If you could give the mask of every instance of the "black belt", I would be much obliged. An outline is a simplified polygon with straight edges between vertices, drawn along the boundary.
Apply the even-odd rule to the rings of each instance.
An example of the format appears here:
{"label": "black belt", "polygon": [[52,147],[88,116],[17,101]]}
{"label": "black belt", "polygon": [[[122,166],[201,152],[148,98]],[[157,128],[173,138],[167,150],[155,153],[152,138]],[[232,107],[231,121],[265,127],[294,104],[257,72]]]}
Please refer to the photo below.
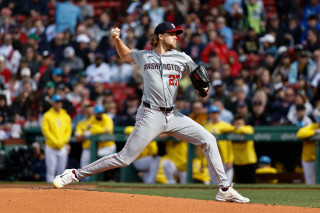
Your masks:
{"label": "black belt", "polygon": [[[157,107],[155,108],[159,108],[159,110],[167,113],[172,111],[174,108],[175,107]],[[143,105],[146,107],[153,109],[156,109],[152,107],[151,108],[151,104],[147,102],[143,102]]]}

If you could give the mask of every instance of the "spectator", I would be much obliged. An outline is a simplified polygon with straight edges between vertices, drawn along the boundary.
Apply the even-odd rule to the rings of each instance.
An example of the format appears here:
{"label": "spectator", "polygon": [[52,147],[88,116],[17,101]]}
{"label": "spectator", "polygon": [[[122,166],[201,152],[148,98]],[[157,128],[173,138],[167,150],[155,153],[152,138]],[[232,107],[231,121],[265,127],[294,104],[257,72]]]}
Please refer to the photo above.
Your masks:
{"label": "spectator", "polygon": [[28,64],[29,69],[30,67],[31,73],[31,75],[38,83],[39,79],[39,72],[40,64],[38,60],[36,59],[37,53],[36,55],[36,50],[32,47],[27,47],[25,53],[25,58],[22,58],[21,62],[26,61]]}
{"label": "spectator", "polygon": [[86,16],[84,20],[84,23],[87,29],[88,35],[88,36],[94,40],[97,40],[95,41],[100,42],[101,37],[100,36],[100,30],[99,26],[95,23],[95,19],[94,16]]}
{"label": "spectator", "polygon": [[220,114],[219,120],[231,124],[234,118],[233,114],[229,110],[225,109],[223,103],[221,101],[217,100],[216,99],[213,103],[213,105],[218,106],[220,110],[221,113]]}
{"label": "spectator", "polygon": [[270,106],[270,109],[272,120],[273,125],[281,125],[286,124],[287,116],[287,114],[292,103],[292,98],[294,98],[294,92],[292,88],[287,88],[285,91],[282,83],[279,83],[274,86],[275,93],[274,91],[274,99]]}
{"label": "spectator", "polygon": [[48,111],[51,107],[52,103],[52,96],[54,95],[55,91],[55,83],[52,81],[48,81],[45,86],[45,88],[44,88],[41,102],[43,110],[43,112],[44,112]]}
{"label": "spectator", "polygon": [[44,151],[41,147],[39,142],[34,142],[32,145],[34,153],[34,155],[28,170],[29,170],[30,174],[30,179],[33,181],[46,181],[46,167]]}
{"label": "spectator", "polygon": [[[51,56],[51,52],[47,50],[44,50],[41,54],[41,58],[39,70],[39,83],[38,87],[42,89],[45,85],[47,81],[53,80],[53,77],[52,77],[54,70],[53,61]],[[57,70],[56,72],[58,72]]]}
{"label": "spectator", "polygon": [[258,3],[257,0],[248,0],[247,4],[245,0],[242,0],[242,7],[244,14],[244,22],[245,26],[253,28],[257,34],[261,34],[265,31],[266,23],[266,16],[265,11],[263,5]]}
{"label": "spectator", "polygon": [[72,91],[66,94],[66,99],[71,102],[73,106],[75,106],[79,104],[82,100],[81,95],[83,88],[84,90],[84,85],[82,83],[78,82],[76,82],[73,86],[73,87]]}
{"label": "spectator", "polygon": [[5,66],[5,57],[2,55],[0,55],[0,75],[2,79],[1,81],[4,83],[8,83],[11,76],[11,71],[7,68]]}
{"label": "spectator", "polygon": [[236,110],[236,114],[240,116],[242,116],[245,121],[245,125],[246,123],[247,125],[250,120],[252,116],[253,115],[249,112],[247,103],[245,102],[238,102]]}
{"label": "spectator", "polygon": [[241,35],[243,23],[243,11],[240,5],[241,5],[241,0],[229,0],[225,1],[225,7],[226,5],[226,3],[230,5],[231,4],[227,10],[226,9],[227,13],[226,16],[227,26],[228,26],[232,29],[234,33],[240,33]]}
{"label": "spectator", "polygon": [[201,61],[200,57],[201,53],[203,50],[205,46],[201,39],[201,38],[200,34],[196,33],[194,35],[193,33],[191,40],[186,49],[186,54],[190,55],[190,56],[196,63]]}
{"label": "spectator", "polygon": [[150,0],[149,2],[150,6],[147,10],[148,14],[149,15],[153,25],[155,28],[159,23],[163,22],[165,13],[164,9],[161,7],[160,2],[159,0]]}
{"label": "spectator", "polygon": [[288,17],[288,23],[286,27],[285,26],[285,30],[284,37],[288,40],[293,40],[294,42],[294,44],[296,44],[300,43],[301,35],[302,31],[298,21],[299,21],[297,15],[293,14],[289,14]]}
{"label": "spectator", "polygon": [[318,0],[310,0],[310,2],[305,6],[302,18],[301,23],[302,28],[305,28],[307,24],[307,19],[312,15],[313,15],[317,16],[320,11],[320,4]]}
{"label": "spectator", "polygon": [[6,60],[5,66],[14,74],[16,74],[18,70],[20,63],[21,57],[22,57],[19,51],[14,49],[14,48],[12,45],[12,35],[10,34],[4,34],[4,40],[0,48],[0,54],[2,54],[6,59]]}
{"label": "spectator", "polygon": [[102,80],[104,82],[110,82],[110,77],[111,77],[109,72],[107,72],[109,69],[109,65],[102,61],[104,56],[100,53],[97,53],[95,56],[95,62],[89,66],[87,67],[86,71],[88,78],[89,83],[92,84],[94,79],[94,78],[98,78]]}
{"label": "spectator", "polygon": [[[90,131],[90,135],[101,134],[107,134],[112,135],[114,130],[114,125],[112,120],[105,112],[103,105],[96,105],[94,108],[94,116],[92,116],[89,122],[89,125],[91,125]],[[103,157],[111,154],[116,152],[116,145],[114,141],[103,141],[98,143],[98,151],[97,153],[98,157]]]}
{"label": "spectator", "polygon": [[[276,168],[271,167],[271,158],[268,156],[264,155],[260,157],[259,160],[258,168],[256,169],[256,173],[257,175],[270,174],[277,174],[278,172]],[[267,183],[276,183],[279,181],[276,179],[270,179],[272,180],[267,180]]]}
{"label": "spectator", "polygon": [[137,112],[139,105],[140,102],[137,96],[133,94],[131,95],[129,95],[125,101],[125,106],[123,110],[119,115],[119,121],[118,125],[121,126],[131,126],[135,124],[136,116],[135,116]]}
{"label": "spectator", "polygon": [[178,7],[178,3],[174,1],[169,1],[165,9],[164,19],[165,21],[173,23],[178,26],[182,25],[184,21],[184,17],[182,13],[179,9]]}
{"label": "spectator", "polygon": [[11,32],[13,28],[15,23],[11,15],[12,15],[12,11],[9,8],[5,7],[1,9],[0,29],[1,39],[2,37],[2,35],[7,34]]}
{"label": "spectator", "polygon": [[84,108],[84,114],[85,118],[81,121],[77,123],[76,128],[74,133],[76,142],[81,142],[82,144],[82,151],[80,161],[80,167],[83,167],[89,164],[91,160],[90,155],[90,140],[89,138],[91,134],[90,132],[91,126],[90,121],[92,117],[94,114],[94,110],[92,105],[86,105]]}
{"label": "spectator", "polygon": [[[277,66],[273,72],[272,74],[272,78],[273,82],[277,83],[277,78],[276,78],[278,74],[281,74],[281,76],[287,76],[288,78],[291,68],[291,61],[290,56],[288,52],[284,52],[280,54],[279,58],[279,62]],[[279,81],[278,83],[280,83]]]}
{"label": "spectator", "polygon": [[290,43],[290,39],[289,42],[284,39],[286,39],[283,34],[283,29],[281,27],[280,19],[277,14],[274,15],[272,15],[269,19],[269,25],[268,23],[266,31],[270,33],[271,32],[277,33],[276,34],[275,39],[275,43],[277,47],[284,45],[289,45]]}
{"label": "spectator", "polygon": [[56,89],[56,93],[62,98],[63,108],[68,114],[68,115],[72,116],[74,108],[72,104],[66,97],[67,92],[66,92],[68,89],[66,85],[62,83],[61,83],[57,85]]}
{"label": "spectator", "polygon": [[306,109],[304,105],[297,105],[296,107],[297,113],[295,117],[294,116],[294,120],[291,120],[291,122],[292,124],[301,128],[302,127],[307,126],[311,124],[312,124],[312,120],[306,115]]}
{"label": "spectator", "polygon": [[[213,105],[209,107],[209,112],[207,124],[204,126],[210,133],[215,134],[222,134],[229,133],[233,131],[234,131],[234,127],[232,125],[222,121],[219,121],[220,113],[220,109],[217,105]],[[228,180],[230,184],[233,180],[233,169],[234,155],[232,146],[232,142],[227,140],[218,140],[217,142],[219,150],[224,167]],[[214,176],[213,178],[211,173],[211,180],[214,184],[215,181]]]}
{"label": "spectator", "polygon": [[189,117],[198,123],[203,126],[204,125],[207,123],[207,115],[204,110],[203,103],[201,101],[197,101],[192,104],[192,109],[189,115]]}
{"label": "spectator", "polygon": [[288,77],[289,79],[289,83],[291,84],[295,84],[297,81],[299,76],[302,75],[308,79],[309,82],[311,77],[311,72],[310,70],[314,63],[308,56],[307,52],[304,50],[300,52],[300,53],[297,60],[291,64],[291,69]]}
{"label": "spectator", "polygon": [[88,1],[86,0],[78,0],[77,4],[80,10],[81,18],[81,20],[84,20],[86,16],[87,17],[93,17],[94,15],[94,7],[86,2]]}
{"label": "spectator", "polygon": [[35,117],[35,113],[30,109],[26,112],[26,121],[23,125],[24,130],[25,129],[37,127],[40,127],[40,125],[38,121]]}
{"label": "spectator", "polygon": [[58,66],[60,64],[64,57],[63,51],[65,50],[66,46],[64,42],[64,38],[65,38],[64,34],[61,32],[57,32],[54,37],[50,44],[50,48],[52,52],[54,55],[55,62],[55,66]]}
{"label": "spectator", "polygon": [[55,5],[55,9],[56,13],[55,17],[56,23],[56,31],[58,32],[62,32],[66,29],[70,30],[73,35],[74,33],[77,22],[78,21],[80,20],[81,16],[79,7],[75,5],[69,0],[64,0],[61,2],[56,2]]}
{"label": "spectator", "polygon": [[61,61],[59,65],[59,66],[61,69],[65,69],[66,66],[68,66],[70,70],[68,74],[68,76],[72,79],[74,79],[78,73],[84,69],[84,64],[82,60],[82,59],[75,55],[75,51],[73,47],[69,46],[65,48],[63,52],[64,60]]}
{"label": "spectator", "polygon": [[0,115],[2,119],[1,121],[2,125],[3,123],[7,123],[11,121],[12,111],[9,107],[7,103],[7,98],[4,94],[0,94]]}
{"label": "spectator", "polygon": [[48,2],[45,0],[27,0],[24,5],[24,11],[26,15],[30,15],[34,17],[39,17],[39,15],[44,15],[49,13],[49,11]]}
{"label": "spectator", "polygon": [[267,34],[265,35],[264,36],[260,38],[260,42],[261,42],[263,47],[262,49],[262,53],[265,54],[273,54],[277,60],[278,55],[277,46],[276,48],[275,41],[275,37],[271,34]]}
{"label": "spectator", "polygon": [[226,108],[227,109],[231,109],[231,101],[230,97],[225,94],[225,91],[223,83],[221,80],[214,80],[212,83],[212,85],[214,89],[214,93],[212,97],[213,98],[216,100],[220,100]]}
{"label": "spectator", "polygon": [[238,51],[239,55],[256,54],[258,54],[259,50],[261,49],[258,36],[257,35],[253,28],[249,28],[243,39],[239,42],[238,47]]}
{"label": "spectator", "polygon": [[227,45],[225,44],[223,35],[221,34],[219,35],[218,36],[216,31],[212,30],[213,31],[208,32],[210,41],[209,42],[204,49],[201,54],[201,59],[204,63],[208,63],[209,61],[209,57],[214,54],[217,55],[220,60],[220,62],[225,63],[228,61],[228,52],[229,50]]}
{"label": "spectator", "polygon": [[228,27],[226,25],[226,21],[224,17],[220,16],[217,20],[217,29],[220,34],[223,35],[224,39],[225,42],[227,46],[230,50],[233,49],[233,34],[232,30]]}
{"label": "spectator", "polygon": [[297,114],[297,108],[295,108],[299,105],[304,105],[306,110],[306,113],[308,116],[312,114],[313,108],[311,104],[305,95],[299,94],[297,94],[294,100],[294,104],[289,108],[289,111],[287,115],[287,119],[292,123],[294,123],[296,114]]}
{"label": "spectator", "polygon": [[228,62],[230,66],[230,71],[231,71],[230,73],[232,77],[234,77],[239,76],[242,66],[242,65],[238,60],[238,56],[236,52],[234,51],[229,51]]}
{"label": "spectator", "polygon": [[320,30],[319,28],[319,31],[317,31],[314,29],[309,29],[307,32],[307,40],[305,46],[306,49],[312,52],[313,52],[318,49],[319,49],[320,45],[320,42],[318,34],[319,34]]}
{"label": "spectator", "polygon": [[301,128],[297,133],[297,137],[298,139],[302,139],[304,140],[303,144],[302,153],[302,165],[304,173],[305,183],[308,184],[315,184],[316,182],[316,166],[315,168],[316,162],[316,152],[315,154],[316,147],[316,143],[315,141],[311,141],[310,138],[311,137],[320,132],[320,127],[319,129],[320,123],[320,117],[318,117],[315,123],[313,123],[307,126]]}
{"label": "spectator", "polygon": [[[237,142],[233,141],[232,144],[234,152],[234,168],[236,181],[239,183],[255,183],[256,181],[255,169],[256,169],[257,158],[254,146],[254,144],[253,140],[249,140],[247,141],[243,141]],[[233,119],[233,124],[235,128],[234,133],[239,134],[253,134],[254,130],[252,126],[245,125],[245,121],[244,117],[240,116],[235,116],[234,121]]]}
{"label": "spectator", "polygon": [[62,108],[62,104],[63,98],[59,95],[55,94],[51,99],[53,103],[51,109],[43,115],[43,119],[41,127],[42,132],[45,138],[45,157],[47,172],[46,177],[46,181],[51,183],[53,180],[56,174],[60,174],[66,169],[68,157],[66,145],[69,141],[72,132],[71,125],[71,119],[69,115]]}
{"label": "spectator", "polygon": [[[187,142],[183,141],[175,142],[177,141],[170,141],[170,140],[165,142],[165,147],[166,153],[167,154],[162,157],[159,166],[160,171],[162,169],[165,175],[165,183],[168,184],[177,184],[176,177],[182,185],[187,183],[186,167],[187,165],[187,149],[188,147]],[[164,140],[167,138],[167,134],[158,136]]]}
{"label": "spectator", "polygon": [[253,114],[252,119],[247,123],[252,126],[270,125],[271,123],[271,118],[267,112],[266,109],[267,99],[266,94],[262,91],[261,90],[256,92],[253,98],[252,104],[253,106]]}

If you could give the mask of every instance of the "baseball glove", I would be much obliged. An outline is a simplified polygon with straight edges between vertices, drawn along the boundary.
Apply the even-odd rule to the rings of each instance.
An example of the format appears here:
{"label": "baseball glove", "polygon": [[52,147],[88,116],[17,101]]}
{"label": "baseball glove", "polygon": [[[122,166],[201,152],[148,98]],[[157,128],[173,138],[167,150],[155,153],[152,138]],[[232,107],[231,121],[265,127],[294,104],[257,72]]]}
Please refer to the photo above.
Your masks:
{"label": "baseball glove", "polygon": [[198,95],[202,97],[206,97],[208,93],[209,89],[210,80],[209,79],[208,74],[204,66],[200,65],[195,69],[195,70],[191,72],[190,76],[189,76],[194,87]]}

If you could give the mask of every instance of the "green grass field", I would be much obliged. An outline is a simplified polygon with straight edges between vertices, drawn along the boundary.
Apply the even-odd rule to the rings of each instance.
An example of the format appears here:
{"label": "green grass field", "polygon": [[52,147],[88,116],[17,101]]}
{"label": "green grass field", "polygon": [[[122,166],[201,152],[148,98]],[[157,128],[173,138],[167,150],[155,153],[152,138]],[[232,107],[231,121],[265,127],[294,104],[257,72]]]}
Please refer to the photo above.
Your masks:
{"label": "green grass field", "polygon": [[[313,207],[320,208],[320,185],[274,184],[236,184],[234,187],[243,195],[249,197],[252,203],[269,204],[283,205],[307,207]],[[114,183],[97,183],[99,187],[104,187],[97,190],[101,191],[136,194],[151,195],[185,198],[199,199],[204,200],[214,200],[218,187],[216,186],[208,186],[200,184],[174,185],[144,184]]]}

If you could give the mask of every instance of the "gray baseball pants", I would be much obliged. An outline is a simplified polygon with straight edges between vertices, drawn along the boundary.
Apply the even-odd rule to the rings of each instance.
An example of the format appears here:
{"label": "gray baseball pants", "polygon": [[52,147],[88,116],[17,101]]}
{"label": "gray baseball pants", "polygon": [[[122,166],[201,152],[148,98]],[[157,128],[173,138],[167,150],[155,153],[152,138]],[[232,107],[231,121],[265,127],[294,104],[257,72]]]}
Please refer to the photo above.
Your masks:
{"label": "gray baseball pants", "polygon": [[199,124],[194,121],[190,118],[182,114],[177,110],[175,109],[169,113],[164,112],[141,105],[138,110],[136,117],[136,123],[133,131],[129,136],[125,145],[120,152],[110,155],[104,157],[80,169],[76,170],[76,175],[79,180],[81,180],[87,177],[104,171],[120,167],[125,167],[131,164],[151,141],[160,134],[164,133],[182,140],[187,141],[197,146],[201,146],[210,168],[218,184],[221,188],[228,187],[229,185],[218,149],[215,137]]}

